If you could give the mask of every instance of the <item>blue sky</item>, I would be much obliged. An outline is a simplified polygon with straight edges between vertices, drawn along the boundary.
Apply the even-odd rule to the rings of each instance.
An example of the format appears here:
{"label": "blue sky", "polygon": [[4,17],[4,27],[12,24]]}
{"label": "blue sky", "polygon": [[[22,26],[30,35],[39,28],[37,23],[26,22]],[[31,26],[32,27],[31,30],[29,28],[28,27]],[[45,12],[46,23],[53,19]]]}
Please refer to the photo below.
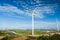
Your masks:
{"label": "blue sky", "polygon": [[35,19],[34,17],[35,21],[35,29],[56,29],[57,28],[56,25],[56,17],[58,21],[58,26],[60,29],[60,0],[0,0],[0,29],[31,29],[32,25],[32,14],[34,11],[34,15]]}

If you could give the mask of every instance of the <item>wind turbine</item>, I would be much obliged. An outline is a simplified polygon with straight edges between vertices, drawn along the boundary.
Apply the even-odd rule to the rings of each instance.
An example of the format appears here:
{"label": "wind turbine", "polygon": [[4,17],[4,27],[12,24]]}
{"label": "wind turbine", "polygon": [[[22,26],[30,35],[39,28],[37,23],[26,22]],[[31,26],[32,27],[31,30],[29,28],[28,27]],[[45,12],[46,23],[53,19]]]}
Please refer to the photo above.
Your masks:
{"label": "wind turbine", "polygon": [[34,36],[34,10],[32,13],[32,36]]}
{"label": "wind turbine", "polygon": [[[49,7],[49,6],[43,8],[42,6],[46,5],[44,4],[40,4],[41,1],[39,0],[34,0],[37,2],[31,1],[32,2],[26,1],[28,3],[26,3],[22,1],[21,0],[21,4],[24,9],[24,10],[28,16],[28,12],[30,14],[31,12],[32,20],[32,36],[34,36],[34,16],[40,17],[41,17],[41,14],[45,12],[49,13],[51,11],[48,11],[51,10]],[[43,10],[45,9],[49,9],[50,10],[45,11],[47,10]],[[43,2],[43,1],[42,0],[42,2]],[[30,4],[32,5],[29,5]],[[29,16],[30,16],[30,15],[29,14]],[[39,15],[40,16],[38,16],[38,15]],[[47,7],[48,7],[48,8],[47,8]]]}
{"label": "wind turbine", "polygon": [[[34,36],[34,14],[35,10],[34,12],[35,6],[36,5],[32,6],[27,7],[29,6],[28,5],[24,3],[26,5],[24,6],[23,4],[23,8],[24,7],[26,12],[31,13],[32,19],[32,36]],[[32,3],[33,3],[33,2],[32,1]],[[30,7],[30,8],[29,9],[29,7]],[[31,9],[31,7],[32,7],[32,8]]]}
{"label": "wind turbine", "polygon": [[56,17],[56,21],[57,31],[59,31],[58,23],[58,19]]}

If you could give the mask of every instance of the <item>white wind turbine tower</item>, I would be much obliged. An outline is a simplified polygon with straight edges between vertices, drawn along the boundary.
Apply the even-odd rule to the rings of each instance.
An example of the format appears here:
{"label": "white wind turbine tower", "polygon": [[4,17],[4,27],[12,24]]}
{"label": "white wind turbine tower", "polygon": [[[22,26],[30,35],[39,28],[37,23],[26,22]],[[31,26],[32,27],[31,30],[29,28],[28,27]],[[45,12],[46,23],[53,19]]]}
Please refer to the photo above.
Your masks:
{"label": "white wind turbine tower", "polygon": [[34,11],[32,14],[32,36],[34,36]]}
{"label": "white wind turbine tower", "polygon": [[56,17],[56,21],[57,31],[59,31],[58,23],[58,19]]}
{"label": "white wind turbine tower", "polygon": [[[34,36],[34,16],[37,16],[35,15],[40,13],[40,7],[36,7],[32,12],[32,36]],[[39,12],[36,12],[37,11]]]}

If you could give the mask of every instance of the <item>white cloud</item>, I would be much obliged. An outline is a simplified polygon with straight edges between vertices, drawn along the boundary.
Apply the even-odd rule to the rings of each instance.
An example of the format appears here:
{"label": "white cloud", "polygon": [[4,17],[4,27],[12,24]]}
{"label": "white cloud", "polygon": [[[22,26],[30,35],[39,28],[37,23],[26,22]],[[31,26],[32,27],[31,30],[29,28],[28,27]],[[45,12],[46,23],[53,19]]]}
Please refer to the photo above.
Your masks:
{"label": "white cloud", "polygon": [[[33,11],[34,11],[35,15],[34,13],[35,17],[44,18],[45,17],[44,14],[54,14],[55,13],[54,9],[55,5],[46,6],[38,7],[37,6],[34,10],[28,10],[28,8],[26,12],[22,10],[17,8],[17,7],[7,4],[8,5],[1,6],[0,4],[0,12],[5,12],[5,14],[9,14],[9,16],[14,15],[14,13],[16,13],[20,15],[21,14],[28,16],[32,16]],[[30,12],[30,13],[29,14],[29,12]]]}
{"label": "white cloud", "polygon": [[[25,12],[23,11],[14,6],[8,4],[5,4],[3,6],[2,5],[0,5],[0,12],[5,14],[3,14],[4,16],[18,17],[18,18],[24,18],[24,17],[18,16],[18,15],[23,15]],[[18,14],[17,16],[16,14]],[[16,13],[16,14],[15,13]]]}
{"label": "white cloud", "polygon": [[[53,5],[49,5],[41,6],[42,7],[37,6],[37,7],[33,9],[35,10],[31,10],[27,9],[27,12],[31,12],[31,14],[34,12],[35,17],[44,18],[46,16],[43,14],[54,15],[55,14],[55,10],[57,7],[57,5],[55,4],[51,4]],[[26,14],[29,16],[32,16],[28,14]],[[43,4],[42,3],[42,5],[43,5]]]}
{"label": "white cloud", "polygon": [[11,13],[9,12],[13,13],[25,13],[23,11],[14,6],[0,6],[0,11],[5,12]]}

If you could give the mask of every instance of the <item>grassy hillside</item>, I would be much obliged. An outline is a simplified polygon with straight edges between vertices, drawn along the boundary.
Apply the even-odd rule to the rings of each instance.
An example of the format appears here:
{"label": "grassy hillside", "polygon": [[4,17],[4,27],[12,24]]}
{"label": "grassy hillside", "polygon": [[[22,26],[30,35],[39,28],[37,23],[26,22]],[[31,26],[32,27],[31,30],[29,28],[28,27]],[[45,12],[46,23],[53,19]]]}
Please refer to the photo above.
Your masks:
{"label": "grassy hillside", "polygon": [[[35,30],[35,34],[36,36],[31,36],[31,30],[19,30],[19,29],[14,29],[14,30],[0,30],[0,37],[2,37],[3,36],[3,38],[1,40],[59,40],[60,39],[60,34],[53,34],[53,35],[51,35],[52,33],[55,33],[56,31],[49,32],[47,33],[45,30],[38,30],[37,29]],[[48,34],[48,35],[45,34]],[[50,33],[51,33],[51,34]],[[38,36],[37,36],[38,35]],[[42,36],[41,35],[42,35]],[[48,36],[49,35],[49,36]]]}

